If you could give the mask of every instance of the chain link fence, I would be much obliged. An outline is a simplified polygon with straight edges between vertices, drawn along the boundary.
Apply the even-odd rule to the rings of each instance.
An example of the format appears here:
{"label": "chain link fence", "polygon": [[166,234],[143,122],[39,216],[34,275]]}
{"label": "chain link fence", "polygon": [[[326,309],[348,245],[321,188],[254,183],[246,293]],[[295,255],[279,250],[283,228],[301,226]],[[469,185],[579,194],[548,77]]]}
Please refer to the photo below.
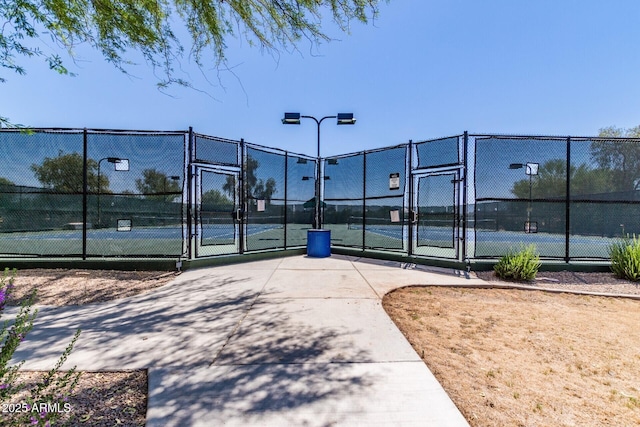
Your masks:
{"label": "chain link fence", "polygon": [[482,136],[475,139],[475,257],[496,257],[516,248],[533,243],[544,258],[573,260],[586,259],[608,259],[610,245],[618,239],[638,233],[640,229],[638,211],[640,199],[640,141],[631,139],[525,137],[509,136]]}
{"label": "chain link fence", "polygon": [[408,200],[407,183],[407,144],[383,149],[367,151],[361,153],[324,159],[324,223],[326,228],[332,230],[332,245],[366,249],[396,251],[407,251]]}
{"label": "chain link fence", "polygon": [[466,258],[493,259],[532,243],[544,259],[566,260],[608,259],[610,245],[618,239],[640,233],[640,140],[618,138],[552,137],[509,135],[462,135],[319,159],[254,144],[183,131],[169,132],[66,129],[4,130],[0,131],[0,153],[6,164],[0,173],[0,253],[5,256],[34,257],[195,257],[304,247],[314,218],[317,161],[321,161],[321,207],[324,227],[332,231],[332,246],[462,261]]}

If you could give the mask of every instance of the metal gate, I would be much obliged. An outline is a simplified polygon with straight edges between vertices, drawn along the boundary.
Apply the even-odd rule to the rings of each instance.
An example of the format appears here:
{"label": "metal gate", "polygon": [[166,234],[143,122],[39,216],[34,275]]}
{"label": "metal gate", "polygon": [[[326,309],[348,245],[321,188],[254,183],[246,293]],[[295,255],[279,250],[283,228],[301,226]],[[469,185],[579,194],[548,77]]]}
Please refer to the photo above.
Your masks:
{"label": "metal gate", "polygon": [[462,201],[461,194],[461,182],[462,168],[451,168],[434,171],[423,172],[413,171],[413,208],[411,216],[412,254],[439,258],[458,259],[460,254]]}
{"label": "metal gate", "polygon": [[196,207],[194,229],[195,256],[200,257],[216,255],[240,253],[242,234],[239,182],[240,169],[206,166],[195,166],[195,203]]}

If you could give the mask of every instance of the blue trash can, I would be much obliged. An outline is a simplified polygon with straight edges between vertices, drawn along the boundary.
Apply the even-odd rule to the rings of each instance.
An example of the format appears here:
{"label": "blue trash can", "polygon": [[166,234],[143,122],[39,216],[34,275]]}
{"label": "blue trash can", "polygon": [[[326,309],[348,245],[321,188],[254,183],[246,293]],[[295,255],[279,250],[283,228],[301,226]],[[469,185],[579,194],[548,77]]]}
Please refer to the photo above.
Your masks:
{"label": "blue trash can", "polygon": [[331,239],[331,231],[324,229],[309,229],[307,235],[307,256],[321,258],[326,257],[330,257],[331,253],[330,249]]}

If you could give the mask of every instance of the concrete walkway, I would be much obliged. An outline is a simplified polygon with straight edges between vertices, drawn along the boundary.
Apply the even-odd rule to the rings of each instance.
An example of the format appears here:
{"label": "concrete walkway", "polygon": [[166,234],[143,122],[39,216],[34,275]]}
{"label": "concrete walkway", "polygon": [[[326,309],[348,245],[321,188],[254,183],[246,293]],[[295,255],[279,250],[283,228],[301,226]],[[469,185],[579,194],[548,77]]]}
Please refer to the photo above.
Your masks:
{"label": "concrete walkway", "polygon": [[483,284],[481,280],[456,276],[450,271],[435,272],[408,268],[398,263],[335,255],[329,258],[315,259],[300,256],[188,271],[169,284],[150,293],[108,303],[75,307],[41,308],[34,328],[15,356],[17,360],[27,359],[24,369],[50,369],[69,342],[76,328],[84,330],[65,367],[76,365],[81,370],[115,370],[147,368],[149,373],[148,426],[201,426],[224,425],[251,426],[333,426],[337,425],[464,426],[468,424],[434,377],[384,311],[381,302],[382,296],[394,288],[416,284]]}

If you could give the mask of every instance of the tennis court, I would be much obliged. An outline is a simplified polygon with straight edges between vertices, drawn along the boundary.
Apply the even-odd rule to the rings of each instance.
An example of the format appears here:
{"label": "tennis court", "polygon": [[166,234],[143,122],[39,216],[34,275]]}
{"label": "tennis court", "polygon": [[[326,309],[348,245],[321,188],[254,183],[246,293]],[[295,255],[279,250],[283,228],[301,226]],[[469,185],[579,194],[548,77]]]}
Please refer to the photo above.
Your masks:
{"label": "tennis court", "polygon": [[[463,262],[467,259],[493,259],[532,243],[543,259],[570,260],[607,260],[610,245],[626,235],[640,234],[640,169],[627,167],[620,159],[640,159],[640,140],[627,138],[549,137],[518,135],[458,135],[321,158],[285,151],[240,140],[232,140],[186,131],[148,131],[81,129],[36,129],[30,134],[4,128],[0,132],[0,153],[8,162],[0,173],[0,254],[24,257],[135,257],[195,258],[305,247],[315,213],[316,197],[320,198],[322,227],[331,230],[333,246]],[[320,182],[320,194],[316,194],[316,182]]]}

